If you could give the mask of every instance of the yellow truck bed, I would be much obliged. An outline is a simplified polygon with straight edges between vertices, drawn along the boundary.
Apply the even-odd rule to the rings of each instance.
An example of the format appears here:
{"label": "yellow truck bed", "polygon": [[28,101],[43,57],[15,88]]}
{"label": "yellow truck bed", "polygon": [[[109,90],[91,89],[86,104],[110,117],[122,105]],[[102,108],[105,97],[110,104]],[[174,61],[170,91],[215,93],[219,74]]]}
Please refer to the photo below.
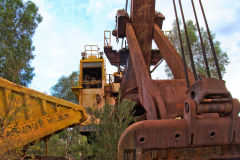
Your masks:
{"label": "yellow truck bed", "polygon": [[35,141],[52,134],[58,131],[73,125],[81,123],[87,119],[87,115],[83,107],[73,103],[60,99],[44,94],[39,92],[10,82],[4,79],[0,78],[0,148],[4,150],[4,152],[12,149],[18,147],[20,147]]}

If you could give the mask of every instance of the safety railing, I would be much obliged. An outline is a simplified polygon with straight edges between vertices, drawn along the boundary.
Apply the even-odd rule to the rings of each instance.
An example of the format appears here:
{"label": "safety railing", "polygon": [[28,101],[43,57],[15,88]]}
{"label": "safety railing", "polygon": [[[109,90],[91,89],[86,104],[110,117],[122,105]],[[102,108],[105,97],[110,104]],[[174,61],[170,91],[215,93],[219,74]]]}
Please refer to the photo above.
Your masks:
{"label": "safety railing", "polygon": [[82,57],[87,58],[93,57],[100,58],[103,56],[103,52],[99,52],[100,48],[99,49],[98,45],[86,45],[84,46],[85,50],[86,51],[82,52]]}
{"label": "safety railing", "polygon": [[104,31],[104,46],[111,46],[111,31]]}
{"label": "safety railing", "polygon": [[101,88],[102,86],[102,81],[101,80],[97,80],[95,81],[89,81],[91,82],[87,81],[84,81],[81,83],[83,88],[85,89],[94,88]]}
{"label": "safety railing", "polygon": [[108,78],[106,80],[107,84],[112,84],[114,82],[114,78],[113,74],[106,74],[106,78]]}

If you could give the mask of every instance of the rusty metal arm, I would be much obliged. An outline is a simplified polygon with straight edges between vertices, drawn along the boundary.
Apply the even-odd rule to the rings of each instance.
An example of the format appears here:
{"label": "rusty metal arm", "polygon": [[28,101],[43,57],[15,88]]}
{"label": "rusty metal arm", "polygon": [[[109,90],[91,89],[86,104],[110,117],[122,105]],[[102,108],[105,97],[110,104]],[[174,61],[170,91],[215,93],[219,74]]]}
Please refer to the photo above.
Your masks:
{"label": "rusty metal arm", "polygon": [[138,88],[139,98],[142,105],[145,109],[147,113],[147,118],[150,119],[162,119],[166,117],[166,111],[165,106],[161,97],[160,96],[159,92],[156,88],[156,87],[152,82],[149,71],[146,64],[141,50],[136,37],[131,23],[127,23],[126,26],[126,35],[129,47],[130,53],[130,58],[133,65],[134,70],[136,78]]}
{"label": "rusty metal arm", "polygon": [[[168,39],[164,34],[157,24],[154,24],[153,38],[159,49],[168,66],[169,66],[175,79],[185,79],[184,70],[184,66],[181,58],[174,47]],[[188,67],[188,72],[190,84],[193,84],[194,80],[194,78],[193,74]]]}
{"label": "rusty metal arm", "polygon": [[154,67],[150,72],[151,73],[153,73],[159,66],[163,61],[165,59],[161,59]]}

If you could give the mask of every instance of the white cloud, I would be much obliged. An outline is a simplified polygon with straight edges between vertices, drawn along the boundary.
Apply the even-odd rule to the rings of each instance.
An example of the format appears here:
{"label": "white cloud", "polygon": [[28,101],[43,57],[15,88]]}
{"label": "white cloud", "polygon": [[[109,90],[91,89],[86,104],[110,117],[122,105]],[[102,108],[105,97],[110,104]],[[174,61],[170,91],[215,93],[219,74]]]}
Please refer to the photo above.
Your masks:
{"label": "white cloud", "polygon": [[219,40],[223,42],[222,45],[225,50],[228,54],[229,58],[231,62],[230,63],[227,67],[226,73],[224,77],[224,80],[226,80],[226,84],[228,89],[229,89],[233,96],[234,97],[240,99],[240,92],[239,94],[240,87],[238,83],[239,83],[240,77],[240,55],[239,57],[240,45],[238,44],[240,41],[240,32],[237,32],[229,35],[219,36]]}
{"label": "white cloud", "polygon": [[43,17],[43,22],[39,26],[36,31],[33,41],[36,49],[34,53],[36,56],[32,63],[35,68],[36,75],[33,80],[32,85],[29,87],[39,90],[43,92],[48,92],[50,87],[53,86],[62,75],[68,75],[73,71],[78,70],[79,63],[80,57],[81,52],[85,43],[91,43],[91,37],[88,37],[87,33],[82,32],[80,27],[76,26],[73,24],[64,24],[56,18],[50,10],[52,9],[50,4],[43,0],[37,1],[36,2],[39,7],[40,13]]}

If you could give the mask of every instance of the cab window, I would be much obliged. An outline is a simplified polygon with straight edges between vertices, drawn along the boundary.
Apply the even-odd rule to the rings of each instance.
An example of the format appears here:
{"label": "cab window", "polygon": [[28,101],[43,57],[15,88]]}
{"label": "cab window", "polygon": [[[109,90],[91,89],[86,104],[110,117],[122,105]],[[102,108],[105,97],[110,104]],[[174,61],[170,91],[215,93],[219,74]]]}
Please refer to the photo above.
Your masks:
{"label": "cab window", "polygon": [[92,67],[87,67],[85,66],[89,66],[93,64],[87,64],[86,62],[84,66],[83,64],[83,69],[82,76],[83,80],[82,83],[82,87],[86,89],[91,88],[101,88],[102,86],[102,68],[97,66],[98,67],[90,66]]}

